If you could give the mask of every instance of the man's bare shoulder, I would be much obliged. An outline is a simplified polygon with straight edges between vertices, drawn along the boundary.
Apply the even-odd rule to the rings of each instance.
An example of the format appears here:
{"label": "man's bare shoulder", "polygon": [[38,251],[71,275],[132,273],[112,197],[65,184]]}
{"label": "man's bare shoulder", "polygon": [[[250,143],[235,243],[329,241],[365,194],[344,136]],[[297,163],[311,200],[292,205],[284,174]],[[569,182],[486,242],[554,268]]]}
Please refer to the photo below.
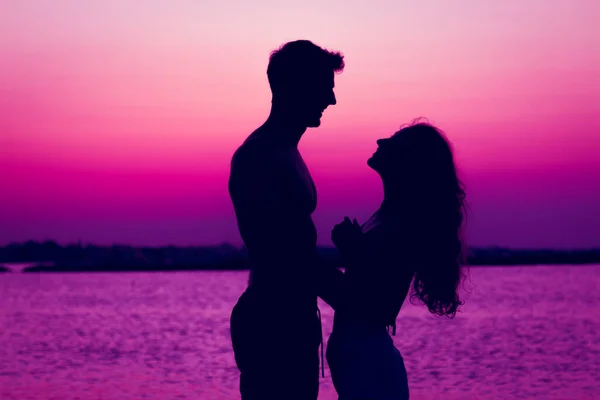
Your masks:
{"label": "man's bare shoulder", "polygon": [[237,205],[244,204],[254,200],[268,198],[274,187],[275,178],[277,171],[276,151],[269,143],[257,137],[251,135],[235,152],[231,161],[229,183],[229,191],[232,198]]}
{"label": "man's bare shoulder", "polygon": [[235,152],[231,161],[231,172],[236,174],[241,173],[245,175],[250,174],[254,171],[260,171],[264,173],[267,170],[272,169],[277,158],[275,149],[271,146],[269,142],[256,135],[253,132]]}

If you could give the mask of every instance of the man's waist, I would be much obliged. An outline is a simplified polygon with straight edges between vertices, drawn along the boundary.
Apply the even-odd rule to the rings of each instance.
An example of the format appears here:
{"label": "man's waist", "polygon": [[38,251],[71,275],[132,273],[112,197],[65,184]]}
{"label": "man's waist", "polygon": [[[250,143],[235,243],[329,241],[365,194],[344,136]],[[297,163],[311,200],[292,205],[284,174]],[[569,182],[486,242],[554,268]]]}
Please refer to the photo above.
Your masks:
{"label": "man's waist", "polygon": [[272,287],[250,284],[242,296],[242,302],[249,306],[255,307],[259,309],[268,309],[270,313],[278,314],[280,317],[286,315],[295,318],[304,316],[308,318],[312,318],[316,316],[318,311],[318,300],[316,294],[305,291],[287,291]]}
{"label": "man's waist", "polygon": [[256,276],[251,274],[248,284],[248,291],[256,295],[276,295],[276,298],[289,299],[317,299],[317,294],[316,285],[314,281],[303,279],[305,277],[272,277]]}
{"label": "man's waist", "polygon": [[289,293],[290,296],[296,296],[299,294],[316,295],[316,285],[317,275],[314,270],[307,268],[289,270],[285,268],[251,268],[249,276],[248,286],[259,291],[271,291]]}
{"label": "man's waist", "polygon": [[315,263],[306,263],[308,264],[296,265],[285,265],[287,264],[271,265],[264,264],[256,265],[252,265],[250,269],[250,282],[256,282],[269,284],[272,282],[281,282],[285,284],[293,285],[295,283],[301,284],[315,282],[317,275],[317,269]]}

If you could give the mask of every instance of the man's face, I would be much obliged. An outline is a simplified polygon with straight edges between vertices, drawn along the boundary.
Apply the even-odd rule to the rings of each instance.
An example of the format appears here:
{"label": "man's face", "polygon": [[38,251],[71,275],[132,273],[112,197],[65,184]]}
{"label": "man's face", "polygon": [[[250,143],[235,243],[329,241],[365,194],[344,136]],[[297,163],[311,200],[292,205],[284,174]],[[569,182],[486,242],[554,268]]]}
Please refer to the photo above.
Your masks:
{"label": "man's face", "polygon": [[310,127],[319,127],[321,123],[321,118],[324,111],[328,106],[336,104],[336,98],[334,92],[334,71],[326,71],[313,75],[297,88],[297,96],[295,96],[295,113],[303,126]]}

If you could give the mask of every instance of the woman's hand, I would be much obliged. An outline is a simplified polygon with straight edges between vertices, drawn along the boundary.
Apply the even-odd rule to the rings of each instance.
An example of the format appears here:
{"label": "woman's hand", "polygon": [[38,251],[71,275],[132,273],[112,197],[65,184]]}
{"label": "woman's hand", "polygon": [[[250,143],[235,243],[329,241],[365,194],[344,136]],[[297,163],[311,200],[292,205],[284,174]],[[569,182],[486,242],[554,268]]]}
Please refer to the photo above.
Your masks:
{"label": "woman's hand", "polygon": [[331,238],[335,246],[341,253],[346,254],[356,248],[356,247],[362,239],[363,234],[361,228],[356,219],[352,221],[346,216],[343,221],[335,226],[332,231]]}

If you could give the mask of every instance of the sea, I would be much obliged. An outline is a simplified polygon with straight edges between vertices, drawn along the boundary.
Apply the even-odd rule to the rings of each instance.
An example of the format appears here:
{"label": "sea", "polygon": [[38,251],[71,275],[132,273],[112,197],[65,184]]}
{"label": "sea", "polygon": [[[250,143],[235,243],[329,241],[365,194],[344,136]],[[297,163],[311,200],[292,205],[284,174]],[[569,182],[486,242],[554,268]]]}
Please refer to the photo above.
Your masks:
{"label": "sea", "polygon": [[[107,273],[0,273],[0,400],[72,400],[197,399],[222,400],[241,399],[238,390],[239,378],[232,351],[229,332],[229,313],[247,283],[247,272],[197,272]],[[431,315],[423,305],[406,302],[399,314],[394,342],[402,354],[407,368],[411,399],[467,400],[550,399],[600,399],[600,265],[580,266],[542,266],[474,267],[469,269],[461,295],[466,304],[454,319]],[[321,380],[319,400],[337,399],[327,368],[326,377]],[[332,332],[333,311],[321,302],[325,338]]]}

